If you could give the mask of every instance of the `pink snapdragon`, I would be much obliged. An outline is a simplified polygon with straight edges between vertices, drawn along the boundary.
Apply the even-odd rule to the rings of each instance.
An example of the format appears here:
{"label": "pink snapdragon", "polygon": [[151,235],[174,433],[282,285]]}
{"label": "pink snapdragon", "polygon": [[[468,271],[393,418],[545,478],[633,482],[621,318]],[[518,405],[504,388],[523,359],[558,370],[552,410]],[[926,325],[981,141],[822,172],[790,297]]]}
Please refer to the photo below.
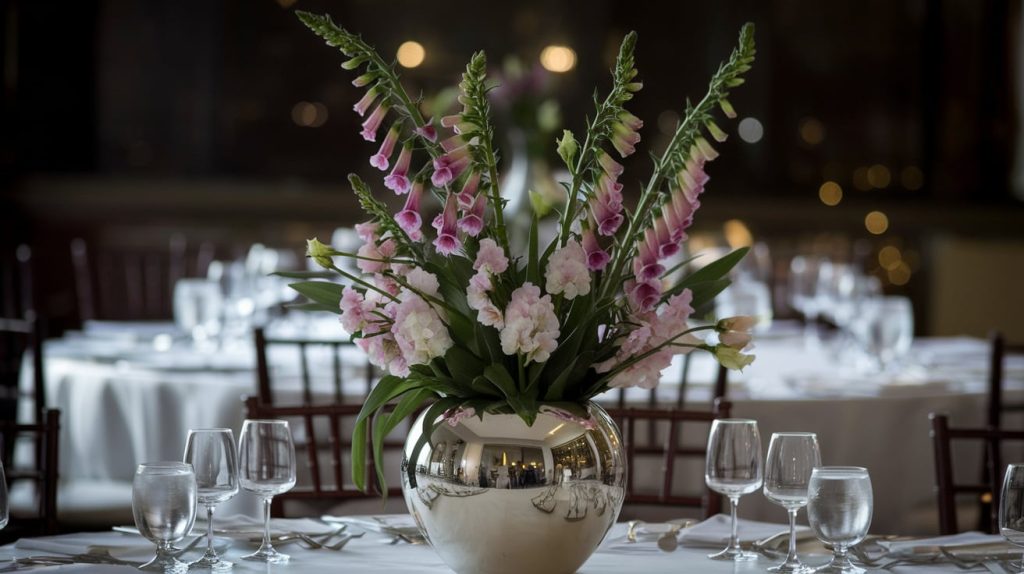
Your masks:
{"label": "pink snapdragon", "polygon": [[452,181],[458,178],[461,174],[471,163],[471,157],[468,145],[462,145],[433,160],[434,172],[430,178],[435,187],[443,187]]}
{"label": "pink snapdragon", "polygon": [[420,212],[420,203],[424,187],[422,182],[416,181],[413,185],[402,210],[395,215],[395,219],[401,229],[406,232],[413,241],[422,241],[423,236],[421,231],[422,219]]}
{"label": "pink snapdragon", "polygon": [[389,166],[389,159],[392,154],[400,133],[396,125],[389,130],[379,150],[375,155],[371,156],[369,161],[372,166],[377,168],[382,171],[386,171]]}
{"label": "pink snapdragon", "polygon": [[567,300],[571,300],[578,296],[589,294],[591,287],[591,279],[587,264],[587,256],[580,244],[574,239],[569,239],[564,246],[557,249],[550,256],[545,272],[546,283],[545,288],[547,292],[554,295],[561,294]]}
{"label": "pink snapdragon", "polygon": [[622,185],[616,181],[608,174],[604,174],[598,181],[591,199],[589,203],[591,215],[596,222],[598,233],[605,236],[613,236],[625,219],[622,213]]}
{"label": "pink snapdragon", "polygon": [[547,361],[558,345],[559,324],[550,295],[541,296],[539,287],[527,282],[512,292],[511,298],[504,314],[505,324],[500,333],[500,338],[503,352],[508,355],[523,354],[527,363],[534,362],[541,363]]}
{"label": "pink snapdragon", "polygon": [[458,227],[470,236],[475,237],[482,231],[484,224],[483,218],[486,205],[486,198],[482,196],[477,196],[473,204],[458,221]]}
{"label": "pink snapdragon", "polygon": [[479,185],[481,176],[478,172],[473,172],[466,180],[462,188],[457,197],[459,208],[465,210],[470,209],[473,205],[479,189]]}
{"label": "pink snapdragon", "polygon": [[369,89],[359,101],[353,106],[353,110],[360,116],[364,116],[369,108],[376,100],[379,95],[379,91],[375,85],[373,88]]}
{"label": "pink snapdragon", "polygon": [[381,124],[389,109],[386,103],[381,103],[362,124],[362,131],[360,132],[365,141],[376,142],[376,134]]}
{"label": "pink snapdragon", "polygon": [[409,192],[410,184],[408,177],[412,154],[412,147],[405,144],[394,167],[389,175],[385,177],[384,182],[386,188],[393,190],[398,196]]}
{"label": "pink snapdragon", "polygon": [[435,219],[435,223],[441,223],[435,226],[438,232],[437,238],[434,240],[433,244],[439,253],[443,255],[451,255],[461,248],[461,243],[457,235],[457,205],[455,194],[450,193],[447,198],[444,209],[439,222]]}
{"label": "pink snapdragon", "polygon": [[665,271],[664,266],[659,263],[660,253],[656,232],[654,228],[649,228],[644,232],[644,237],[637,247],[637,255],[633,261],[633,271],[636,278],[640,281],[652,281],[658,279]]}
{"label": "pink snapdragon", "polygon": [[474,270],[490,274],[499,274],[504,272],[508,267],[509,261],[502,248],[491,238],[484,238],[479,241],[479,246],[476,258],[473,266]]}
{"label": "pink snapdragon", "polygon": [[583,230],[582,239],[582,247],[586,255],[588,268],[593,271],[601,271],[606,267],[610,260],[610,256],[606,251],[601,248],[597,238],[593,230],[589,226]]}
{"label": "pink snapdragon", "polygon": [[661,297],[662,284],[658,280],[646,280],[640,281],[631,279],[624,282],[624,288],[630,308],[637,312],[644,312],[653,309],[657,304]]}
{"label": "pink snapdragon", "polygon": [[414,132],[428,141],[434,143],[437,141],[437,132],[433,124],[433,117],[422,126],[415,128]]}

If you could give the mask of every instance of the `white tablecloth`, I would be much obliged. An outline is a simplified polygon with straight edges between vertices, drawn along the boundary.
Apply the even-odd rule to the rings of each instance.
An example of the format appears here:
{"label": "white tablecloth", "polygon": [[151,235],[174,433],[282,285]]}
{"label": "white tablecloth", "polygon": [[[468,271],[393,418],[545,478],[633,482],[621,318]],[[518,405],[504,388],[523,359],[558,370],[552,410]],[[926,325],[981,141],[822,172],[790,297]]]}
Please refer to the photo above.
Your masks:
{"label": "white tablecloth", "polygon": [[[956,425],[976,425],[982,422],[988,345],[976,339],[927,339],[916,342],[913,356],[919,364],[895,381],[878,378],[844,379],[828,351],[806,352],[799,338],[770,336],[758,340],[757,361],[743,373],[734,375],[729,394],[734,405],[733,416],[755,418],[760,424],[765,450],[772,431],[817,431],[825,464],[867,466],[875,484],[875,530],[925,535],[937,531],[928,412],[948,412]],[[62,409],[61,472],[63,479],[130,481],[137,462],[180,459],[188,428],[227,427],[238,430],[245,415],[241,398],[255,393],[252,350],[243,344],[215,353],[200,353],[187,347],[157,352],[149,338],[116,337],[108,335],[72,337],[46,343],[48,406]],[[697,407],[707,400],[715,366],[708,356],[694,357],[687,403]],[[780,520],[785,514],[758,494],[743,498],[740,515],[757,520]],[[660,459],[638,462],[644,469],[633,474],[638,488],[656,491],[661,484]],[[703,467],[700,461],[678,466],[679,490],[698,491],[702,486]],[[667,369],[659,400],[675,402],[680,365]],[[358,358],[346,379],[346,388],[355,396],[366,389],[358,370],[364,365]],[[270,357],[279,374],[295,374],[295,358]],[[961,471],[974,473],[980,463],[980,454],[966,453]],[[1024,376],[1024,366],[1017,359],[1008,365],[1007,376],[1019,382]],[[632,388],[627,396],[631,403],[646,404],[648,392]],[[703,446],[707,428],[689,434],[685,441]],[[678,514],[674,509],[647,509],[648,517]],[[325,365],[321,391],[329,396],[330,373]]]}
{"label": "white tablecloth", "polygon": [[[389,544],[390,537],[368,532],[363,538],[354,539],[339,552],[327,550],[309,550],[298,544],[283,545],[279,550],[292,556],[289,564],[267,565],[239,560],[240,556],[252,552],[256,545],[243,542],[235,542],[225,549],[224,557],[235,563],[234,572],[252,572],[309,573],[336,572],[426,574],[442,574],[451,572],[429,545]],[[580,569],[578,574],[621,574],[625,573],[666,574],[681,572],[698,572],[704,574],[740,574],[760,572],[780,561],[760,556],[756,561],[741,563],[719,562],[706,559],[710,549],[680,546],[676,551],[668,553],[658,549],[654,537],[642,537],[635,544],[626,540],[627,525],[620,523],[613,527],[602,545]],[[102,533],[85,533],[19,541],[16,547],[8,546],[0,550],[0,567],[4,566],[3,560],[16,556],[56,556],[62,553],[82,552],[88,547],[109,549],[118,559],[142,561],[152,556],[152,546],[138,536],[106,532]],[[956,572],[991,572],[983,567],[971,570],[962,570],[950,564],[917,566],[898,566],[886,571],[909,574],[946,574]],[[61,572],[101,573],[138,572],[131,567],[103,565],[77,565],[60,567]],[[816,565],[824,563],[829,558],[826,554],[814,553],[800,556],[807,564]],[[198,550],[185,555],[185,560],[195,560],[199,555]],[[58,571],[55,567],[30,569],[34,572]]]}

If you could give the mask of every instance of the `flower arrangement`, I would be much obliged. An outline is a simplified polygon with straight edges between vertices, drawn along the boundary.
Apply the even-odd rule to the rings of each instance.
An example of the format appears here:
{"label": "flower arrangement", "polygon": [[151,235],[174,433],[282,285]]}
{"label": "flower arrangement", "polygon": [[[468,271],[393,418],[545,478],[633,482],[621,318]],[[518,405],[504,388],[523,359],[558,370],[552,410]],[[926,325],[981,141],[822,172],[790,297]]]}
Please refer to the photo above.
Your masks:
{"label": "flower arrangement", "polygon": [[[384,173],[383,186],[406,199],[402,210],[393,214],[354,173],[348,180],[370,220],[356,227],[364,245],[356,253],[340,252],[312,238],[306,253],[321,266],[341,274],[350,285],[308,280],[292,286],[311,301],[305,307],[339,313],[342,325],[375,365],[387,371],[365,402],[353,438],[353,478],[359,488],[365,488],[365,450],[368,437],[378,462],[383,438],[402,421],[427,405],[425,423],[486,413],[515,413],[531,426],[540,409],[558,409],[568,416],[586,417],[583,403],[613,387],[655,387],[673,355],[707,350],[728,368],[741,369],[755,358],[746,352],[752,321],[744,316],[691,326],[691,314],[728,286],[727,273],[746,253],[739,249],[669,285],[667,277],[690,262],[665,267],[680,252],[709,178],[704,166],[719,155],[705,135],[721,143],[727,136],[711,117],[716,107],[729,118],[735,118],[728,91],[742,84],[755,56],[752,23],[741,28],[738,45],[713,76],[707,93],[695,106],[690,104],[662,156],[653,156],[653,170],[632,212],[623,204],[622,166],[611,153],[624,158],[635,152],[643,122],[624,107],[642,87],[634,62],[635,32],[624,37],[614,66],[611,91],[599,101],[582,140],[566,129],[555,145],[571,176],[556,240],[539,246],[535,217],[525,254],[511,253],[499,188],[498,159],[487,94],[489,89],[484,52],[474,53],[459,83],[461,113],[437,119],[423,117],[417,102],[404,89],[394,67],[358,36],[334,24],[329,17],[297,12],[302,22],[349,58],[341,68],[361,71],[352,84],[367,91],[353,108],[364,119],[361,136],[369,142],[382,141],[369,163]],[[444,207],[425,230],[423,204],[431,197]],[[333,257],[354,257],[361,274],[353,274],[336,267]],[[719,333],[715,344],[697,337],[703,331]]]}

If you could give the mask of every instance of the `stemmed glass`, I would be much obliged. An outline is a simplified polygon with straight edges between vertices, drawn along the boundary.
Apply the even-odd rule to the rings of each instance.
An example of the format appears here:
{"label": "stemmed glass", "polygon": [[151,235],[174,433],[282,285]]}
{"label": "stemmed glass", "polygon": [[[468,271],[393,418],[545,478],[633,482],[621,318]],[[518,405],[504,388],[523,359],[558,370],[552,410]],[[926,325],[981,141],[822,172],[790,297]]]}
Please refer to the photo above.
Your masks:
{"label": "stemmed glass", "polygon": [[282,420],[246,420],[243,425],[239,443],[239,472],[241,488],[254,493],[263,499],[264,507],[264,536],[260,548],[254,553],[243,557],[243,559],[271,563],[287,563],[289,556],[275,551],[270,540],[270,518],[272,496],[286,492],[295,486],[296,472],[294,447],[288,423]]}
{"label": "stemmed glass", "polygon": [[741,561],[756,560],[756,553],[743,551],[740,547],[738,538],[737,513],[739,499],[742,495],[754,492],[762,487],[762,446],[756,421],[740,419],[718,419],[713,422],[708,441],[705,478],[709,489],[729,497],[731,505],[731,538],[727,548],[708,557],[717,560]]}
{"label": "stemmed glass", "polygon": [[206,506],[207,526],[207,550],[200,560],[191,565],[195,568],[207,568],[214,571],[223,571],[230,570],[233,564],[219,558],[214,548],[213,523],[213,515],[215,506],[230,499],[236,495],[239,488],[235,446],[233,434],[229,428],[189,430],[184,456],[184,460],[193,466],[196,479],[198,502]]}
{"label": "stemmed glass", "polygon": [[809,572],[810,568],[800,563],[796,550],[796,520],[799,509],[808,504],[808,486],[813,469],[821,465],[820,450],[815,433],[789,432],[787,433],[774,433],[771,438],[767,457],[763,493],[768,500],[787,509],[789,516],[790,530],[789,549],[786,561],[767,570],[771,572],[793,573],[798,572]]}
{"label": "stemmed glass", "polygon": [[[1007,541],[1016,546],[1024,546],[1024,464],[1009,464],[1006,471],[1000,497],[999,510],[999,525],[1000,533]],[[1010,564],[1016,572],[1024,572],[1024,559]]]}
{"label": "stemmed glass", "polygon": [[860,467],[818,467],[813,470],[808,488],[809,499],[808,508],[808,517],[810,525],[818,539],[833,546],[834,556],[830,562],[814,571],[829,574],[842,574],[861,573],[866,571],[853,565],[848,555],[848,549],[862,540],[867,535],[872,518],[873,494],[868,470]]}
{"label": "stemmed glass", "polygon": [[170,551],[171,544],[184,538],[192,528],[196,513],[196,479],[191,465],[183,462],[155,462],[139,464],[133,480],[132,503],[134,519],[140,534],[157,545],[156,556],[149,562],[140,566],[140,570],[179,573],[188,571],[188,566],[176,558]]}

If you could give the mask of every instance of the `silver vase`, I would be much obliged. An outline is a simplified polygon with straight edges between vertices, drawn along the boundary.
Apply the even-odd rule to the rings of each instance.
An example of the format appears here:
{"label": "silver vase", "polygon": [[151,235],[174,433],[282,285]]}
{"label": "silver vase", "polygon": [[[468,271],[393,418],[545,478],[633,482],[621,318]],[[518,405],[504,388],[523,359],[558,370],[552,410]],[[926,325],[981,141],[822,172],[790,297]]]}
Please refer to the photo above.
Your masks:
{"label": "silver vase", "polygon": [[[594,403],[585,404],[589,417],[583,420],[564,411],[543,407],[534,424],[528,427],[518,415],[505,414],[448,418],[436,427],[430,441],[412,461],[411,455],[422,433],[422,419],[414,424],[405,446],[402,477],[405,501],[423,533],[444,561],[458,574],[574,574],[596,549],[620,513],[625,491],[626,461],[619,430],[605,411]],[[416,466],[414,482],[406,471],[411,463]]]}

